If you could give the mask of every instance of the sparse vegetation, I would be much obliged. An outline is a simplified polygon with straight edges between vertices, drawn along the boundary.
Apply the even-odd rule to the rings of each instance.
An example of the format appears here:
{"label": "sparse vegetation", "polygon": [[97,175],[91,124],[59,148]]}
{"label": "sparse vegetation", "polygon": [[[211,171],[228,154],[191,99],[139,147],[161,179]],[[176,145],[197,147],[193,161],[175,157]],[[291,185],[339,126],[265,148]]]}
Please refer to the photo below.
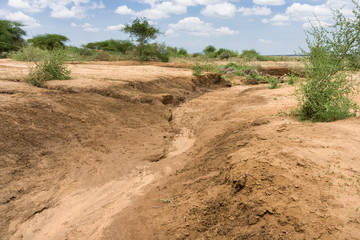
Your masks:
{"label": "sparse vegetation", "polygon": [[109,39],[111,40],[107,40],[98,42],[91,42],[84,45],[82,46],[87,49],[97,50],[101,50],[109,52],[116,52],[124,54],[130,53],[129,52],[134,50],[136,46],[134,44],[127,40],[119,40]]}
{"label": "sparse vegetation", "polygon": [[55,50],[50,53],[47,57],[36,63],[35,67],[31,69],[29,75],[25,79],[25,81],[33,85],[37,86],[45,81],[52,80],[56,80],[54,79],[61,80],[70,79],[70,70],[68,70],[65,62],[66,56],[63,51],[59,49],[60,50]]}
{"label": "sparse vegetation", "polygon": [[247,61],[252,61],[256,60],[259,61],[263,61],[264,59],[256,50],[252,49],[250,50],[243,50],[240,56],[243,59]]}
{"label": "sparse vegetation", "polygon": [[199,76],[204,72],[215,72],[220,73],[221,71],[221,66],[220,66],[213,64],[206,63],[204,64],[196,63],[192,68],[194,77],[195,76]]}
{"label": "sparse vegetation", "polygon": [[358,51],[360,35],[360,9],[359,4],[354,1],[356,7],[353,11],[355,18],[347,18],[338,10],[333,11],[334,25],[327,27],[320,24],[317,26],[312,25],[312,28],[307,33],[307,44],[310,52],[303,50],[303,53],[309,57],[305,63],[306,81],[302,83],[297,91],[297,95],[299,103],[299,108],[298,110],[301,120],[321,121],[332,121],[349,117],[354,116],[358,108],[352,97],[357,87],[353,79],[346,72],[346,63],[345,65],[346,56],[352,52]]}
{"label": "sparse vegetation", "polygon": [[281,87],[280,83],[280,79],[276,77],[271,76],[267,76],[265,79],[269,84],[268,88],[270,89],[274,89],[279,88]]}

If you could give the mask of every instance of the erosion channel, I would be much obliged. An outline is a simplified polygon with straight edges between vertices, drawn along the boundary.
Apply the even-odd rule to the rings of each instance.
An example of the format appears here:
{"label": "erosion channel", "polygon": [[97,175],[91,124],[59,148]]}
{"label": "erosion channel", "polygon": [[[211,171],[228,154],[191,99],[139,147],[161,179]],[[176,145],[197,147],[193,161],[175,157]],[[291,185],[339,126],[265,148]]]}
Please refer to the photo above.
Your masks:
{"label": "erosion channel", "polygon": [[[49,81],[38,88],[15,80],[11,76],[0,79],[0,217],[0,239],[226,239],[360,239],[359,217],[360,171],[360,126],[358,118],[328,123],[301,123],[294,117],[282,114],[297,105],[293,95],[294,87],[285,84],[279,89],[271,90],[264,84],[247,86],[243,85],[229,87],[219,74],[205,74],[200,77],[192,76],[190,69],[171,66],[132,65],[97,63],[85,63],[72,67],[73,79],[66,81]],[[16,62],[5,60],[0,62],[0,71],[22,73],[27,68]]]}

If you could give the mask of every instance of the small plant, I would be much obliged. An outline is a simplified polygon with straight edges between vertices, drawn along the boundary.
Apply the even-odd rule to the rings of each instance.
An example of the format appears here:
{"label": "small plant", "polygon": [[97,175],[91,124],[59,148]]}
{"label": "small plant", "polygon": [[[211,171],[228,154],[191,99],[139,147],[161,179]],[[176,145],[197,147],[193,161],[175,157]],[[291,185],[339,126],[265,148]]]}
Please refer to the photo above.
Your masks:
{"label": "small plant", "polygon": [[192,66],[193,74],[195,76],[202,76],[200,75],[204,72],[213,72],[220,73],[220,69],[219,66],[212,64],[202,64],[196,63],[196,64]]}
{"label": "small plant", "polygon": [[164,203],[172,203],[172,199],[171,198],[165,199],[161,199],[161,198],[158,200]]}
{"label": "small plant", "polygon": [[274,89],[279,88],[281,87],[280,82],[280,80],[276,77],[275,77],[270,76],[266,77],[266,80],[269,84],[268,88],[270,89]]}
{"label": "small plant", "polygon": [[70,70],[68,70],[65,61],[66,56],[62,50],[54,50],[47,59],[43,59],[42,61],[36,63],[35,67],[31,69],[29,75],[25,79],[25,81],[33,85],[37,86],[45,81],[52,80],[56,80],[54,79],[61,80],[70,79]]}
{"label": "small plant", "polygon": [[299,77],[295,74],[294,73],[290,73],[289,76],[288,83],[289,85],[293,85],[299,81]]}

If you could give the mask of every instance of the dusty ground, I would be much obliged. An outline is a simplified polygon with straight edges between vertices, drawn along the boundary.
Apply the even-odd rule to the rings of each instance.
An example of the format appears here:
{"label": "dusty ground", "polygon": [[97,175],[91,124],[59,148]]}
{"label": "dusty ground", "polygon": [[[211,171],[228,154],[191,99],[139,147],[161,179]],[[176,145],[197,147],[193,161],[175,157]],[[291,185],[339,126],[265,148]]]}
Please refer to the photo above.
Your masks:
{"label": "dusty ground", "polygon": [[360,120],[355,118],[329,123],[300,123],[296,118],[282,114],[297,104],[292,95],[294,88],[285,84],[279,89],[271,90],[265,85],[227,87],[218,75],[208,75],[198,78],[192,77],[187,64],[151,65],[136,65],[132,63],[90,63],[71,66],[73,79],[66,81],[51,81],[38,88],[17,81],[27,72],[28,65],[8,60],[0,60],[0,183],[0,239],[360,239]]}

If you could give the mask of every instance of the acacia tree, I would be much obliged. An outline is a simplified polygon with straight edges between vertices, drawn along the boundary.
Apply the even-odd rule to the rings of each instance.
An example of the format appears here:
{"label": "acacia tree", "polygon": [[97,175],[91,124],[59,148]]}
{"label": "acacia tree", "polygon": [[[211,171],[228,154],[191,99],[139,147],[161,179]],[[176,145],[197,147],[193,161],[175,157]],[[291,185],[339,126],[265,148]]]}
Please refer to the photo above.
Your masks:
{"label": "acacia tree", "polygon": [[52,50],[56,48],[61,48],[65,46],[65,42],[69,41],[69,39],[65,36],[57,34],[44,34],[40,35],[36,35],[36,36],[32,38],[27,40],[29,44],[30,43],[34,46],[39,48],[48,50]]}
{"label": "acacia tree", "polygon": [[308,56],[305,62],[306,81],[300,85],[297,91],[297,95],[299,103],[299,112],[301,120],[321,121],[332,121],[353,116],[358,108],[352,97],[356,89],[356,85],[349,75],[346,71],[346,57],[350,54],[359,52],[360,46],[360,7],[358,3],[353,0],[355,7],[353,11],[354,18],[348,18],[343,15],[340,10],[333,10],[333,16],[335,24],[331,26],[322,26],[319,21],[317,26],[313,26],[307,33],[307,37],[306,41],[310,51],[303,51],[304,55]]}
{"label": "acacia tree", "polygon": [[140,62],[145,60],[144,52],[150,40],[155,39],[160,34],[160,30],[149,24],[149,22],[145,19],[147,18],[137,18],[130,24],[126,24],[124,28],[120,31],[126,32],[124,33],[130,34],[131,39],[135,39],[138,44],[137,49],[138,47],[138,53]]}
{"label": "acacia tree", "polygon": [[3,52],[7,52],[17,50],[21,48],[24,45],[25,41],[22,37],[27,33],[21,28],[25,25],[19,22],[6,20],[1,20],[0,18],[0,53]]}

